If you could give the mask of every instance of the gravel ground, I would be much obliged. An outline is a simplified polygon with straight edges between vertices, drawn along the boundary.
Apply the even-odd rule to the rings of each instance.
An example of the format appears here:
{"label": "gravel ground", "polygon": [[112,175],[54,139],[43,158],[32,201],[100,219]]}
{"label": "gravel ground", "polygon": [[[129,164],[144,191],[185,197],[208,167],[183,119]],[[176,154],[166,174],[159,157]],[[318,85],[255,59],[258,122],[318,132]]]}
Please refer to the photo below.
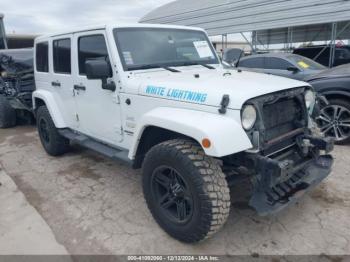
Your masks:
{"label": "gravel ground", "polygon": [[350,146],[337,147],[334,153],[336,160],[332,175],[318,188],[295,205],[277,215],[268,217],[260,217],[247,206],[247,189],[245,185],[240,184],[232,188],[233,204],[228,222],[223,229],[210,240],[194,245],[182,244],[166,235],[153,220],[145,204],[142,194],[140,171],[135,171],[119,162],[114,162],[95,153],[78,147],[65,156],[57,158],[49,157],[43,150],[34,127],[18,127],[14,129],[0,130],[0,163],[5,171],[13,180],[29,202],[39,213],[51,229],[57,241],[71,254],[199,254],[226,255],[317,255],[321,254],[334,255],[343,255],[350,254]]}

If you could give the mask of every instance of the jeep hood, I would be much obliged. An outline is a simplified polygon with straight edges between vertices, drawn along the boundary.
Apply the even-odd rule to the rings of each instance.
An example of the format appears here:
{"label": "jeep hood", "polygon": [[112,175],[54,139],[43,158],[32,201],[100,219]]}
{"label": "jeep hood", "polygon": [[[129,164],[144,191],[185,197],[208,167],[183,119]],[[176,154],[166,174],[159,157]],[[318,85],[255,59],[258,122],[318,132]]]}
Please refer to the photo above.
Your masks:
{"label": "jeep hood", "polygon": [[191,69],[185,68],[177,68],[180,72],[171,72],[160,69],[150,71],[136,72],[133,73],[130,81],[137,86],[137,91],[140,95],[191,103],[201,104],[210,106],[219,107],[224,95],[229,95],[230,101],[228,108],[240,110],[246,101],[263,95],[293,88],[309,86],[307,83],[280,77],[244,71],[240,72],[235,70],[216,69],[212,70],[200,67],[196,67]]}

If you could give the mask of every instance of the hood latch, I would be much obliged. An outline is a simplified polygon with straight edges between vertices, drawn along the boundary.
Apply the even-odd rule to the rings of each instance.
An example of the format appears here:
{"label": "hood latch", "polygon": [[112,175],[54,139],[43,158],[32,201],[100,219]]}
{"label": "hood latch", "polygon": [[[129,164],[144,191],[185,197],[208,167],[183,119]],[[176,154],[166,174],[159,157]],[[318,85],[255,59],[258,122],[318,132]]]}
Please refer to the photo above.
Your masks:
{"label": "hood latch", "polygon": [[221,108],[218,110],[220,114],[226,114],[227,110],[227,108],[230,102],[230,98],[229,95],[224,95],[221,101]]}

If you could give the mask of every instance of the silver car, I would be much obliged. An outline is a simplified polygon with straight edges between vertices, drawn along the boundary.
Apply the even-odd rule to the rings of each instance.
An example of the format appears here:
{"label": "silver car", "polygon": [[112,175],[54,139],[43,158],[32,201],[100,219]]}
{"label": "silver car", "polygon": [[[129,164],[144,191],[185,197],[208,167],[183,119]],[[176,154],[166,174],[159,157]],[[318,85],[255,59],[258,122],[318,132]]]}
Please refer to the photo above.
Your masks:
{"label": "silver car", "polygon": [[308,58],[301,56],[293,54],[287,53],[270,53],[266,54],[262,54],[244,57],[237,62],[236,67],[251,71],[275,75],[286,77],[298,80],[304,80],[327,69],[327,68],[320,64]]}

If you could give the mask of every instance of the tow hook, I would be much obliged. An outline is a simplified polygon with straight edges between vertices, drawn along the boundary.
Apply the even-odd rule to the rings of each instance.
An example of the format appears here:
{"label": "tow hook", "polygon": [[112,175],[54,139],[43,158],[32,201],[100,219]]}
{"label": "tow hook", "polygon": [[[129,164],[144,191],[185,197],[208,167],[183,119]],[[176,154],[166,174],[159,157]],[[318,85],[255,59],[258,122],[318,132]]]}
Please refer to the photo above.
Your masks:
{"label": "tow hook", "polygon": [[220,114],[226,114],[227,110],[227,108],[230,102],[230,98],[229,95],[224,95],[221,101],[221,108],[218,110]]}
{"label": "tow hook", "polygon": [[300,138],[300,136],[297,140],[297,143],[300,149],[303,156],[305,157],[310,153],[310,149],[314,147],[315,146],[311,143],[310,139],[304,138]]}

